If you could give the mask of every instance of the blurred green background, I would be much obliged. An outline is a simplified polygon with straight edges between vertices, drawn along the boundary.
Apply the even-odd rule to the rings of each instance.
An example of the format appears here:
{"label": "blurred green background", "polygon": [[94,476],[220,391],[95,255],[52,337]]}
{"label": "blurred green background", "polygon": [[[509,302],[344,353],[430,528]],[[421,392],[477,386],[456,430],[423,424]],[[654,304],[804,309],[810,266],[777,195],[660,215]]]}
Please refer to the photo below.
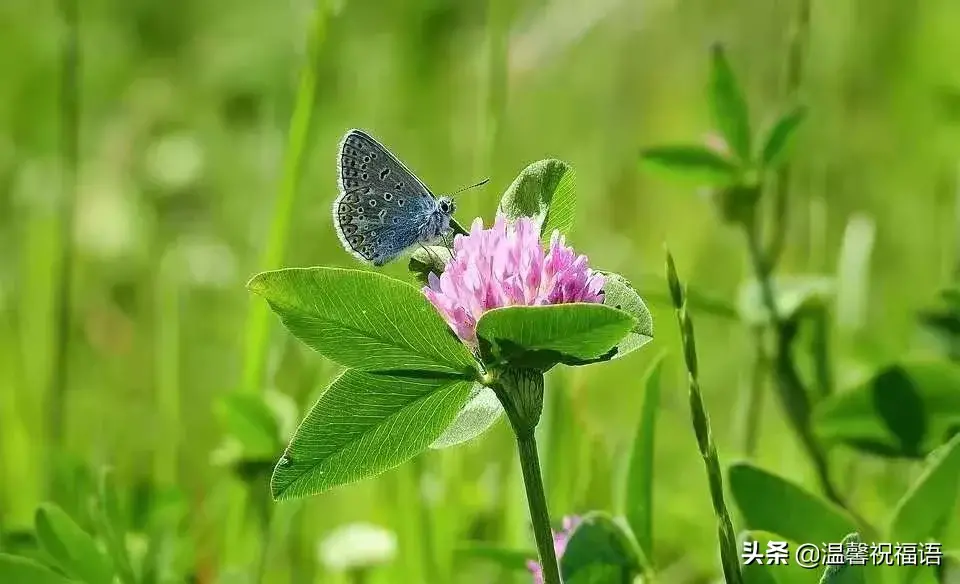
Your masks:
{"label": "blurred green background", "polygon": [[[339,138],[349,127],[365,128],[391,148],[436,192],[448,192],[490,176],[487,187],[459,195],[458,219],[491,218],[501,193],[523,167],[540,158],[559,157],[576,168],[579,200],[572,243],[601,268],[622,273],[638,285],[654,312],[656,338],[645,350],[613,363],[551,373],[540,442],[552,517],[618,507],[619,485],[642,405],[642,374],[660,351],[669,351],[656,436],[654,560],[669,583],[709,582],[717,577],[715,528],[702,463],[692,434],[675,322],[662,278],[663,243],[668,242],[685,280],[728,310],[695,308],[703,388],[722,462],[743,456],[741,405],[752,373],[753,336],[734,315],[740,284],[749,276],[741,233],[723,225],[699,190],[641,171],[637,154],[646,145],[700,141],[711,128],[705,94],[711,42],[722,41],[749,97],[753,124],[761,129],[799,99],[811,109],[795,148],[789,228],[780,272],[838,274],[834,366],[840,388],[879,365],[909,355],[938,357],[940,348],[918,331],[916,315],[952,280],[957,262],[960,183],[958,3],[953,0],[841,0],[813,3],[800,90],[791,96],[783,77],[799,0],[543,0],[331,2],[247,0],[84,0],[79,7],[79,119],[70,123],[70,95],[62,96],[63,34],[71,27],[53,1],[0,0],[0,522],[7,548],[25,544],[38,502],[54,499],[83,524],[89,489],[101,467],[112,466],[133,523],[141,499],[170,501],[174,519],[161,520],[171,581],[228,582],[273,582],[339,582],[318,554],[319,543],[336,528],[359,521],[379,525],[396,533],[397,554],[371,576],[373,582],[528,582],[530,577],[456,554],[459,543],[472,539],[517,549],[533,549],[514,445],[505,421],[473,443],[433,452],[376,479],[273,508],[266,528],[258,513],[264,476],[248,481],[224,463],[225,424],[218,405],[228,393],[253,390],[288,396],[287,417],[293,426],[338,368],[297,343],[243,286],[248,278],[279,258],[279,266],[356,265],[335,239],[330,210],[336,191],[334,156]],[[840,478],[857,475],[854,503],[865,516],[884,516],[919,470],[916,464],[857,458],[838,448],[832,460]],[[811,470],[772,399],[766,399],[756,460],[765,468],[816,489]],[[291,200],[281,180],[301,69],[313,53],[315,89],[299,184]],[[63,137],[76,129],[79,140],[75,194],[70,184]],[[253,318],[264,318],[270,334],[258,345]],[[249,373],[251,355],[264,357],[262,376]],[[402,260],[385,272],[410,280]],[[69,293],[65,315],[57,306],[63,292]]]}

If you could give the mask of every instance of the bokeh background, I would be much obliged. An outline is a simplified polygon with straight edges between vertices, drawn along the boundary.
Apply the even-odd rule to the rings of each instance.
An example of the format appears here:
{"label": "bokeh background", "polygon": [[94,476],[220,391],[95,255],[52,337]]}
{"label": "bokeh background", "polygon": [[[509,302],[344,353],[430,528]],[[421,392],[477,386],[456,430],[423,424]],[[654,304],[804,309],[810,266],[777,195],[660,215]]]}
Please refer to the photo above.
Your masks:
{"label": "bokeh background", "polygon": [[[742,234],[722,223],[697,184],[682,184],[641,169],[640,148],[665,143],[700,142],[711,129],[706,91],[711,43],[723,42],[748,95],[753,125],[761,129],[798,101],[810,112],[795,145],[788,231],[780,272],[836,277],[832,363],[840,389],[881,364],[909,355],[939,357],[942,348],[918,328],[917,317],[953,279],[957,262],[960,182],[959,4],[952,0],[814,0],[803,44],[801,81],[792,90],[786,79],[788,51],[803,0],[489,0],[272,1],[264,0],[84,0],[73,23],[68,1],[1,0],[0,11],[0,523],[5,548],[28,547],[36,505],[52,499],[87,526],[89,493],[103,467],[112,467],[130,525],[129,546],[159,553],[167,582],[345,582],[325,562],[320,543],[339,527],[359,522],[380,526],[396,536],[396,552],[370,576],[373,583],[528,582],[530,576],[456,553],[467,540],[515,549],[533,549],[515,450],[505,421],[466,446],[429,452],[383,476],[299,502],[264,506],[263,477],[232,465],[222,399],[235,392],[265,392],[294,425],[338,369],[294,340],[243,285],[256,272],[277,266],[358,265],[341,249],[332,229],[335,147],[347,128],[363,127],[393,149],[435,192],[448,192],[490,176],[488,186],[459,195],[458,219],[492,219],[500,194],[523,167],[540,158],[559,157],[576,168],[579,200],[572,242],[598,265],[635,281],[655,314],[656,339],[641,351],[613,363],[551,373],[540,444],[553,519],[593,509],[618,510],[620,484],[643,402],[642,377],[655,356],[668,351],[656,434],[654,560],[671,583],[709,582],[717,578],[715,530],[705,475],[690,424],[678,337],[663,278],[663,242],[669,243],[683,277],[707,300],[695,306],[703,388],[722,462],[744,456],[743,411],[753,369],[754,335],[737,317],[738,290],[749,275]],[[857,458],[840,448],[833,453],[835,467],[856,475],[855,504],[864,515],[884,516],[919,470],[916,464]],[[766,399],[755,460],[767,469],[817,489],[811,471],[773,399]],[[64,38],[78,31],[78,65],[65,63]],[[299,183],[289,183],[291,151],[302,147]],[[409,280],[402,260],[384,271]],[[362,551],[375,545],[362,537],[345,547]],[[77,174],[71,179],[71,137],[75,134]],[[63,87],[75,73],[80,94]]]}

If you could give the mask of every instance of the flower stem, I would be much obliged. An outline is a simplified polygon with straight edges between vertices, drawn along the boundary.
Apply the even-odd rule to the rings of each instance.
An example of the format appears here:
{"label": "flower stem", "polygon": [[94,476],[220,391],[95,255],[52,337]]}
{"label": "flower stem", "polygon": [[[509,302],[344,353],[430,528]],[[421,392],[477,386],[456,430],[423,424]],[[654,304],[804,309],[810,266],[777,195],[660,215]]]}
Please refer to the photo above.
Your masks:
{"label": "flower stem", "polygon": [[545,584],[562,584],[554,545],[535,436],[535,430],[542,414],[544,381],[542,372],[528,369],[506,369],[491,379],[490,387],[494,390],[506,413],[517,440],[518,450],[524,484],[539,557]]}
{"label": "flower stem", "polygon": [[534,434],[530,432],[529,436],[517,437],[519,456],[528,503],[532,523],[545,584],[562,584],[559,568],[555,552],[549,516],[538,456],[536,440]]}

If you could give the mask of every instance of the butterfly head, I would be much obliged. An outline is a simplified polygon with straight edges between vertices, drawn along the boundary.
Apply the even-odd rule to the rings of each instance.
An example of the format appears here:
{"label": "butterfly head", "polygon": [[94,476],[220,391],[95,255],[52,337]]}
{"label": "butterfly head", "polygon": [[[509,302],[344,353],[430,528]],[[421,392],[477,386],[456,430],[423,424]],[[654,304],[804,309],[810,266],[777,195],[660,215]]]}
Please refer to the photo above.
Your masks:
{"label": "butterfly head", "polygon": [[438,198],[436,209],[439,214],[446,216],[452,216],[456,209],[455,201],[450,197],[443,196]]}

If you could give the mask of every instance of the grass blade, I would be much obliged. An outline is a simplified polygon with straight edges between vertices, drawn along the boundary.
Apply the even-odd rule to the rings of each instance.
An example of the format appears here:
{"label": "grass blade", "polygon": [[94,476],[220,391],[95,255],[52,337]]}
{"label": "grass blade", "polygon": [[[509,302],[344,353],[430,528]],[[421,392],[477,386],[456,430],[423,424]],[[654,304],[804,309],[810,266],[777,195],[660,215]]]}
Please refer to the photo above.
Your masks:
{"label": "grass blade", "polygon": [[631,454],[624,497],[625,515],[645,558],[649,560],[653,557],[652,519],[653,515],[653,465],[656,421],[659,407],[662,371],[665,354],[661,353],[654,361],[646,375],[644,383],[644,400]]}

